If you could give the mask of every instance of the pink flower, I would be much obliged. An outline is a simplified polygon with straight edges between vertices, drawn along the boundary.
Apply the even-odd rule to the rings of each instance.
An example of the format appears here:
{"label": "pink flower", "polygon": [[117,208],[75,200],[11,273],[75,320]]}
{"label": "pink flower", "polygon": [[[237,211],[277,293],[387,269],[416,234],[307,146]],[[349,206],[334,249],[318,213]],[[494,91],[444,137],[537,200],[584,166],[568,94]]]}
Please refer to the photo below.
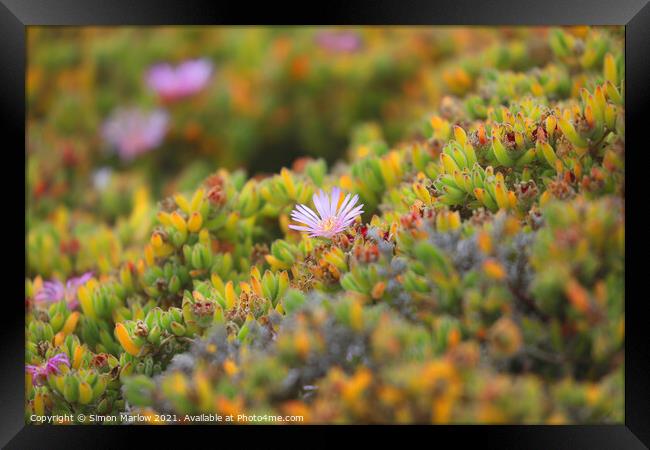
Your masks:
{"label": "pink flower", "polygon": [[175,67],[165,63],[155,65],[150,68],[147,74],[146,79],[148,85],[153,90],[165,101],[174,101],[195,94],[204,88],[210,79],[213,71],[213,66],[208,60],[204,59],[188,60]]}
{"label": "pink flower", "polygon": [[354,32],[338,31],[340,32],[332,31],[323,31],[316,36],[316,42],[320,47],[332,52],[354,52],[360,49],[362,44],[360,36]]}
{"label": "pink flower", "polygon": [[105,139],[116,148],[122,160],[131,160],[141,154],[151,150],[161,144],[167,130],[169,120],[167,115],[163,110],[158,110],[148,113],[135,109],[117,110],[104,124],[102,132]]}
{"label": "pink flower", "polygon": [[72,310],[78,306],[77,289],[93,277],[93,272],[87,272],[79,277],[72,278],[67,281],[65,285],[61,282],[57,280],[48,281],[44,282],[42,287],[35,296],[34,299],[37,304],[47,304],[57,302],[65,299],[69,309]]}
{"label": "pink flower", "polygon": [[61,366],[64,365],[70,367],[69,359],[67,353],[60,353],[46,361],[46,363],[41,365],[26,365],[26,371],[32,374],[32,385],[40,385],[44,384],[49,374],[59,374],[61,371]]}
{"label": "pink flower", "polygon": [[355,221],[356,217],[361,215],[363,204],[355,206],[358,200],[358,194],[353,197],[349,193],[341,203],[342,193],[339,188],[334,188],[330,197],[322,189],[319,194],[314,194],[313,201],[318,214],[306,206],[299,203],[292,212],[291,216],[293,220],[299,223],[299,225],[289,225],[290,229],[308,232],[311,237],[321,237],[330,238],[346,229]]}

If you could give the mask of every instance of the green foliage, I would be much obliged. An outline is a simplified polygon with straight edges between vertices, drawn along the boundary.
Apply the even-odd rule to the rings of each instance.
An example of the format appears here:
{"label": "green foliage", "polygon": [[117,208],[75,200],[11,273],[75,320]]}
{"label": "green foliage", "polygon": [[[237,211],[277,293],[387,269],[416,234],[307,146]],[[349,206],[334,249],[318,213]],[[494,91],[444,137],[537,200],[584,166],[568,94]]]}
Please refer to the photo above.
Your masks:
{"label": "green foliage", "polygon": [[[36,206],[28,210],[26,304],[26,364],[41,366],[56,354],[65,353],[71,361],[41,383],[27,375],[26,415],[73,412],[168,414],[255,414],[300,415],[310,423],[555,423],[622,422],[623,382],[625,241],[624,204],[624,74],[621,30],[611,28],[519,30],[467,58],[458,46],[445,47],[446,33],[432,39],[445,61],[440,74],[444,96],[428,105],[436,110],[411,123],[423,133],[413,139],[402,128],[398,145],[382,134],[396,124],[388,116],[371,125],[358,110],[377,106],[372,87],[380,77],[392,93],[396,82],[417,69],[418,61],[405,61],[404,69],[391,69],[390,50],[328,64],[316,58],[308,70],[296,62],[302,43],[284,50],[282,37],[266,31],[244,42],[233,40],[234,32],[223,33],[223,46],[208,51],[245,73],[248,65],[265,59],[270,45],[288,52],[269,75],[270,105],[239,104],[239,109],[276,109],[283,83],[295,83],[302,96],[333,94],[324,81],[329,70],[351,85],[337,94],[346,99],[344,123],[358,122],[344,161],[332,165],[325,161],[345,148],[324,140],[322,158],[304,158],[272,175],[248,177],[244,171],[228,171],[229,162],[204,179],[190,171],[155,205],[148,198],[157,191],[138,178],[132,200],[117,204],[119,186],[110,184],[98,211],[82,214],[83,208],[58,202],[49,216]],[[359,196],[365,212],[350,227],[328,240],[289,229],[291,211],[298,204],[309,205],[320,188],[329,193],[335,187]],[[321,124],[330,116],[291,99],[287,103],[290,126],[307,142],[322,137]],[[65,280],[88,269],[96,276],[66,294],[78,300],[79,308],[67,301],[39,301],[48,288],[43,279]],[[91,45],[92,66],[113,73],[107,66],[117,52],[125,51],[132,29],[121,38]],[[224,145],[241,158],[269,136],[233,127]],[[191,104],[173,120],[180,126],[191,111],[218,121],[223,93],[216,88],[207,95],[216,111]],[[138,92],[133,74],[123,74],[123,92]],[[147,44],[149,56],[164,54],[166,42]],[[57,66],[42,54],[38,63],[55,70]],[[60,50],[65,61],[82,58]],[[92,99],[108,106],[112,99]],[[289,132],[279,127],[275,138]],[[187,39],[202,39],[188,31]],[[29,172],[36,178],[38,163]]]}

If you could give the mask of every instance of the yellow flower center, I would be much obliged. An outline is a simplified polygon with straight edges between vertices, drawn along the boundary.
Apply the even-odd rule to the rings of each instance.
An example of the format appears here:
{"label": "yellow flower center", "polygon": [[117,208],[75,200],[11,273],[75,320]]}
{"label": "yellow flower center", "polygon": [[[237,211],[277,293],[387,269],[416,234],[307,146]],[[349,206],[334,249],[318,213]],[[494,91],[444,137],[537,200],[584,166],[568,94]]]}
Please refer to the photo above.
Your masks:
{"label": "yellow flower center", "polygon": [[335,224],[335,218],[331,217],[330,218],[323,220],[321,225],[324,232],[325,231],[326,232],[332,230]]}

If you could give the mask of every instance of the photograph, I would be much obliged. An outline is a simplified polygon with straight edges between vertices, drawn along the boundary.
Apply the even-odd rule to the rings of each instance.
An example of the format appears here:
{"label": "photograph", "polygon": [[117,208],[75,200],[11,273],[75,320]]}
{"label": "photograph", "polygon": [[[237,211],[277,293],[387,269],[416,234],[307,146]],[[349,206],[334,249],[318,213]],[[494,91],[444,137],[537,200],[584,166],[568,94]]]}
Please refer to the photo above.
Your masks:
{"label": "photograph", "polygon": [[625,380],[625,26],[30,26],[26,28],[26,143],[24,415],[26,424],[79,425],[164,424],[624,424]]}

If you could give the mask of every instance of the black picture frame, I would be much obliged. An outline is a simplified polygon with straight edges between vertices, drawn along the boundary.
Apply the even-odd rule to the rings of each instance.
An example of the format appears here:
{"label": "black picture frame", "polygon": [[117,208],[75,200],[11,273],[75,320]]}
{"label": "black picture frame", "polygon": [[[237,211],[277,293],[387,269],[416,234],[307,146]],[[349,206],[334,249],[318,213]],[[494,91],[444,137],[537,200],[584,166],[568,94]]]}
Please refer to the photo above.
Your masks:
{"label": "black picture frame", "polygon": [[[4,132],[2,141],[6,158],[3,195],[3,245],[15,247],[16,255],[24,251],[19,240],[11,237],[24,233],[24,226],[19,219],[21,201],[16,194],[18,180],[8,175],[24,163],[18,150],[25,145],[25,98],[26,28],[31,25],[155,25],[197,24],[322,25],[340,24],[390,25],[625,25],[627,151],[626,202],[625,217],[627,240],[626,253],[626,294],[625,425],[591,426],[455,426],[407,427],[407,433],[419,432],[426,445],[435,445],[442,438],[456,446],[471,440],[487,447],[504,448],[591,448],[647,448],[650,444],[650,351],[643,296],[635,295],[643,278],[635,276],[636,268],[644,269],[642,247],[643,208],[631,208],[632,199],[641,197],[642,164],[630,164],[646,150],[650,140],[645,134],[646,106],[650,98],[650,5],[647,0],[542,0],[501,0],[483,1],[455,0],[443,3],[423,0],[379,1],[337,1],[282,5],[276,2],[248,4],[230,1],[114,0],[0,0],[0,108]],[[192,432],[191,446],[199,443],[197,433],[224,436],[224,427],[166,427],[154,434],[150,427],[60,427],[24,425],[24,312],[19,299],[23,294],[23,285],[18,264],[6,268],[2,280],[10,289],[5,295],[0,328],[2,370],[0,374],[0,444],[5,448],[68,448],[72,447],[117,448],[120,440],[143,431],[152,438],[168,439],[171,429]],[[300,435],[316,431],[318,438],[338,435],[356,427],[337,428],[332,432],[302,426]],[[361,431],[380,436],[405,431],[400,427],[362,427]],[[295,427],[268,427],[284,435],[282,439],[294,438]],[[7,204],[8,200],[17,201],[15,208]],[[239,427],[249,436],[250,427]]]}

